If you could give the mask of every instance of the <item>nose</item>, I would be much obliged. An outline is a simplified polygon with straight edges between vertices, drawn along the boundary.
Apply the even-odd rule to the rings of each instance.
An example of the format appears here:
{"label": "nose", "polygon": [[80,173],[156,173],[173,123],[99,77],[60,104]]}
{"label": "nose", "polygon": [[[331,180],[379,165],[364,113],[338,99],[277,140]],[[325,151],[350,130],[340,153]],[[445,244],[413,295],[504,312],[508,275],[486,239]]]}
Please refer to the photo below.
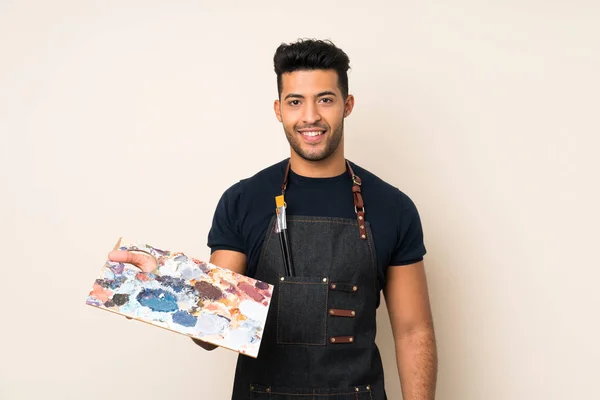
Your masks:
{"label": "nose", "polygon": [[303,119],[303,123],[310,125],[320,121],[321,118],[317,108],[316,105],[310,102],[307,102],[304,108]]}

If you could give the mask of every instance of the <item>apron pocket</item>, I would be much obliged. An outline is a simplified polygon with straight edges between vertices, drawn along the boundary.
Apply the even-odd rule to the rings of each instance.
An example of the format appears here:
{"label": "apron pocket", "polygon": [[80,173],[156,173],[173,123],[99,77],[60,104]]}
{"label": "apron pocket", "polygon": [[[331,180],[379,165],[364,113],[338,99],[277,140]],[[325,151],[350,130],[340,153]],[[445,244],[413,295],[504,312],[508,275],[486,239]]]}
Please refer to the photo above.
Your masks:
{"label": "apron pocket", "polygon": [[355,400],[375,400],[372,394],[371,385],[363,385],[344,388],[299,388],[271,386],[264,385],[252,384],[250,387],[250,394],[249,399],[262,400]]}
{"label": "apron pocket", "polygon": [[326,345],[327,306],[328,300],[328,277],[290,277],[279,277],[277,313],[277,344],[313,345]]}

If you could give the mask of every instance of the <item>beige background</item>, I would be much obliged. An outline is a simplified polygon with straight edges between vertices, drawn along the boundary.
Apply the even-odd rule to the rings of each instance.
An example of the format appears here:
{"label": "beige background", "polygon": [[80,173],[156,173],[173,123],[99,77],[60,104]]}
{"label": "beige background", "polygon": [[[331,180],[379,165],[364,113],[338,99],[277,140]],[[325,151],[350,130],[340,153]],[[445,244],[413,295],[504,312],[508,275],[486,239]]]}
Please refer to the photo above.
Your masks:
{"label": "beige background", "polygon": [[[0,237],[3,251],[1,283],[0,399],[228,399],[236,355],[224,349],[205,353],[187,338],[88,307],[84,300],[106,255],[121,234],[208,259],[206,237],[216,202],[223,191],[237,180],[287,156],[289,147],[271,108],[277,92],[271,58],[278,43],[302,37],[332,38],[351,58],[350,88],[357,105],[346,126],[347,156],[402,189],[416,202],[422,217],[429,253],[426,259],[440,352],[439,399],[463,400],[600,399],[598,295],[599,183],[600,7],[596,1],[478,1],[424,2],[394,1],[295,2],[109,1],[1,1],[0,6]],[[390,399],[401,399],[389,326],[382,307],[378,340],[384,357]]]}

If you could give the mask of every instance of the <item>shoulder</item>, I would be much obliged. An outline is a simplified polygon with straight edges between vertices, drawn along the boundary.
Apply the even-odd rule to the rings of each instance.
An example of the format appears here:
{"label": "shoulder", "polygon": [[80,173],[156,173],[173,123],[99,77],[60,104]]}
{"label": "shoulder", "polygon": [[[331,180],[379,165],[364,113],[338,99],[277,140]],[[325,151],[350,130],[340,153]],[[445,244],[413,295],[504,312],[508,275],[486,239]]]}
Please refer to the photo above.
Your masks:
{"label": "shoulder", "polygon": [[414,207],[414,203],[410,197],[403,191],[367,169],[352,162],[350,162],[355,174],[360,177],[362,183],[361,187],[364,197],[370,200],[371,204],[375,203],[377,206],[392,207],[402,210],[410,209]]}
{"label": "shoulder", "polygon": [[285,170],[287,159],[285,159],[262,169],[252,174],[241,178],[236,182],[227,188],[224,194],[229,197],[252,196],[253,194],[262,193],[265,189],[277,186],[281,187],[281,184]]}
{"label": "shoulder", "polygon": [[264,168],[245,178],[241,179],[239,183],[247,186],[256,185],[263,185],[266,183],[277,182],[281,185],[281,180],[283,177],[289,159],[285,159]]}
{"label": "shoulder", "polygon": [[380,267],[384,275],[388,265],[405,265],[420,261],[426,253],[423,237],[423,231],[419,213],[413,200],[403,191],[362,167],[351,164],[356,175],[360,176],[362,183],[362,191],[365,204],[365,209],[372,227],[375,244],[379,258]]}

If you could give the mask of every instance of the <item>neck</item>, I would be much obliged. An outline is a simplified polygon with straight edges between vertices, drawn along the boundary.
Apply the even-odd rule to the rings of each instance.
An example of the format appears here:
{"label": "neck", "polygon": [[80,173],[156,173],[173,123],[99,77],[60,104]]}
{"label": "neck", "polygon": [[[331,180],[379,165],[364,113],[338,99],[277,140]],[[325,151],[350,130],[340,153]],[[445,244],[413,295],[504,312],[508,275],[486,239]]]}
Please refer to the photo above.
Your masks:
{"label": "neck", "polygon": [[[346,170],[346,162],[343,151],[337,151],[329,157],[323,160],[317,161],[312,161],[306,160],[293,151],[292,150],[290,158],[290,166],[293,172],[301,176],[317,178],[323,178],[334,177],[343,174]],[[339,147],[338,150],[342,150]]]}

